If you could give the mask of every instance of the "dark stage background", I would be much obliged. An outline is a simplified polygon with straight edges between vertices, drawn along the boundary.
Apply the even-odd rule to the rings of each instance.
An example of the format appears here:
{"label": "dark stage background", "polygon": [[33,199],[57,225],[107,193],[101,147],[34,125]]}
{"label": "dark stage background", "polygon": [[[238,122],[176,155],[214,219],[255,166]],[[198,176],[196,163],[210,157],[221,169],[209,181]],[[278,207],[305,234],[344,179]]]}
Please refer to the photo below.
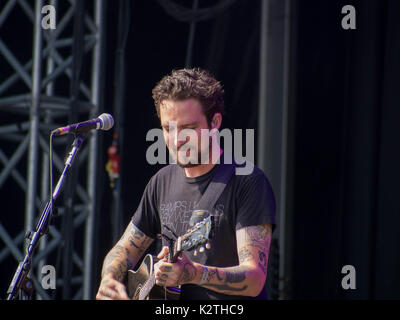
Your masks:
{"label": "dark stage background", "polygon": [[[400,2],[395,0],[364,0],[360,1],[318,0],[292,0],[289,83],[289,102],[290,118],[288,131],[287,200],[288,219],[286,228],[289,268],[285,299],[399,299],[400,275],[400,252],[397,247],[399,242],[400,207],[396,197],[398,190],[400,154],[398,142],[399,135],[400,69]],[[128,223],[140,200],[143,191],[149,179],[161,166],[148,165],[145,151],[151,143],[145,140],[147,131],[159,125],[151,97],[151,91],[156,82],[173,69],[184,67],[189,33],[189,23],[177,21],[166,13],[157,1],[131,1],[131,13],[126,55],[126,88],[124,116],[120,124],[125,129],[122,166],[123,172],[122,196],[124,209],[124,226]],[[226,115],[223,119],[223,128],[256,129],[257,137],[261,1],[242,1],[238,0],[226,11],[215,18],[197,23],[194,41],[192,65],[208,69],[223,83],[225,90]],[[114,74],[118,23],[118,1],[109,1],[107,12],[107,48],[104,95],[105,111],[115,115],[113,105],[115,90]],[[95,252],[97,263],[94,293],[99,282],[102,260],[113,244],[111,237],[111,195],[106,170],[98,186],[102,207]],[[1,220],[23,219],[24,206],[20,198],[13,198],[19,203],[15,206],[6,201],[17,187],[11,183],[2,188],[0,198],[5,207],[1,214]],[[349,3],[356,8],[357,30],[343,30],[341,8]],[[17,261],[8,261],[1,266],[0,296],[3,297],[17,265]],[[356,270],[356,290],[344,290],[341,286],[343,265],[353,265]],[[274,31],[273,24],[283,19],[282,6],[278,1],[271,1],[271,13],[276,6],[278,14],[269,22],[270,32]],[[103,169],[107,159],[106,150],[112,140],[112,133],[102,133],[103,156],[99,161]],[[200,0],[199,7],[211,6],[215,1]]]}

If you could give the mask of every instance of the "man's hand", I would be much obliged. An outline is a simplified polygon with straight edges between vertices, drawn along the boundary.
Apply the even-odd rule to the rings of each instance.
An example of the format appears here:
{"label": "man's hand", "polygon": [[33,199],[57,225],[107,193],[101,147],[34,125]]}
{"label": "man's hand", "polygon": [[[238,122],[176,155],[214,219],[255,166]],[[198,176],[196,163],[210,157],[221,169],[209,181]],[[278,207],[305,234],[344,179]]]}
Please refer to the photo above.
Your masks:
{"label": "man's hand", "polygon": [[156,284],[160,286],[176,286],[181,285],[187,283],[191,283],[196,277],[197,273],[197,269],[194,263],[182,252],[178,259],[173,263],[168,262],[169,248],[165,245],[157,257],[162,260],[157,262],[154,266],[155,277],[156,279]]}
{"label": "man's hand", "polygon": [[96,298],[98,300],[130,300],[126,292],[126,289],[124,285],[118,281],[109,277],[107,277],[102,279]]}

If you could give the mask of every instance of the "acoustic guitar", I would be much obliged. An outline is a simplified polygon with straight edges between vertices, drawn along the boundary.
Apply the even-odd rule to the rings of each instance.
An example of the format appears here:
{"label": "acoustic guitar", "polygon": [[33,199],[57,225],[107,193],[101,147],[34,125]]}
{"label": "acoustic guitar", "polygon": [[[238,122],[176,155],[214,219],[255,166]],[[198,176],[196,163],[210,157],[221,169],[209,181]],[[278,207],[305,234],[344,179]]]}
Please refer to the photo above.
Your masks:
{"label": "acoustic guitar", "polygon": [[[128,270],[128,280],[127,287],[129,297],[134,300],[159,299],[164,295],[164,299],[171,300],[175,300],[179,299],[180,289],[173,287],[165,287],[155,286],[156,281],[154,271],[154,259],[151,254],[147,254],[136,271]],[[183,235],[177,238],[177,240],[171,240],[169,247],[169,261],[174,263],[181,253],[181,252],[196,249],[195,255],[196,255],[197,249],[200,245],[199,252],[202,253],[205,249],[210,249],[209,239],[211,238],[213,226],[213,217],[209,216],[202,221],[196,224]],[[201,245],[205,244],[205,248]]]}

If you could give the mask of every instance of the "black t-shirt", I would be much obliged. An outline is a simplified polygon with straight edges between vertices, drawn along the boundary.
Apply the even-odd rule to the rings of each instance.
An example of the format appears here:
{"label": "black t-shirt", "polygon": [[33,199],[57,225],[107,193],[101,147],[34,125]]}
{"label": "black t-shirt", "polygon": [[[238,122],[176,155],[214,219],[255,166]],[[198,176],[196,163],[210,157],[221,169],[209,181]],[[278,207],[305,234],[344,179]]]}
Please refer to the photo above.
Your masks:
{"label": "black t-shirt", "polygon": [[[198,262],[202,254],[206,254],[205,265],[220,267],[231,267],[239,264],[236,242],[236,230],[248,226],[271,223],[275,229],[275,200],[271,186],[263,171],[255,166],[253,172],[248,175],[238,175],[234,172],[230,180],[213,209],[209,208],[198,208],[197,204],[219,167],[219,163],[215,165],[212,170],[201,176],[193,178],[186,177],[184,169],[175,164],[171,164],[161,169],[152,177],[147,185],[139,205],[132,218],[134,225],[151,238],[156,238],[160,233],[171,237],[171,231],[177,236],[185,234],[190,227],[190,220],[193,210],[205,209],[210,210],[215,222],[215,229],[211,242],[211,249],[195,256],[189,253],[188,255],[193,261]],[[188,284],[181,287],[181,299],[205,300],[210,299],[249,299],[249,297],[223,294],[195,285]],[[256,299],[266,299],[265,288]]]}

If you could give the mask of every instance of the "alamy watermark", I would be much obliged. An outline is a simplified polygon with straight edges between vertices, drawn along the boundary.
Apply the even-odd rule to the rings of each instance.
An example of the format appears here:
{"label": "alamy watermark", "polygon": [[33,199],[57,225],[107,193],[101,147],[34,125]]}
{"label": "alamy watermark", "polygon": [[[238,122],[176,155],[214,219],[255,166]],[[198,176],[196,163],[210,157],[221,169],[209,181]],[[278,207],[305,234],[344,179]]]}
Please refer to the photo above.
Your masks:
{"label": "alamy watermark", "polygon": [[[149,146],[146,152],[146,159],[149,164],[174,164],[179,163],[183,165],[191,164],[195,165],[199,164],[220,163],[219,153],[218,152],[221,140],[223,137],[224,145],[224,151],[223,155],[224,163],[232,164],[232,155],[238,165],[235,169],[237,175],[248,175],[252,173],[254,168],[254,129],[245,129],[245,155],[243,155],[243,146],[244,138],[242,129],[234,129],[232,136],[232,131],[224,128],[221,132],[216,129],[201,129],[199,133],[196,129],[184,129],[177,132],[177,125],[176,121],[170,121],[167,132],[159,128],[154,128],[148,131],[146,137],[146,141],[156,141]],[[167,160],[167,151],[166,141],[168,142],[169,158]]]}
{"label": "alamy watermark", "polygon": [[52,29],[52,30],[56,29],[56,10],[54,6],[52,5],[46,5],[42,7],[41,12],[42,14],[46,14],[42,17],[41,24],[42,28],[47,30],[48,29]]}
{"label": "alamy watermark", "polygon": [[342,274],[346,274],[342,279],[341,284],[342,288],[346,290],[351,289],[356,289],[356,270],[354,266],[352,265],[345,265],[344,267],[343,265],[341,272]]}
{"label": "alamy watermark", "polygon": [[54,266],[50,265],[44,265],[41,270],[42,277],[41,282],[42,288],[46,290],[49,289],[56,289],[56,271]]}
{"label": "alamy watermark", "polygon": [[341,12],[342,14],[346,14],[342,19],[341,24],[343,29],[347,30],[350,29],[356,29],[356,11],[354,6],[350,5],[345,5],[344,7],[343,5]]}

